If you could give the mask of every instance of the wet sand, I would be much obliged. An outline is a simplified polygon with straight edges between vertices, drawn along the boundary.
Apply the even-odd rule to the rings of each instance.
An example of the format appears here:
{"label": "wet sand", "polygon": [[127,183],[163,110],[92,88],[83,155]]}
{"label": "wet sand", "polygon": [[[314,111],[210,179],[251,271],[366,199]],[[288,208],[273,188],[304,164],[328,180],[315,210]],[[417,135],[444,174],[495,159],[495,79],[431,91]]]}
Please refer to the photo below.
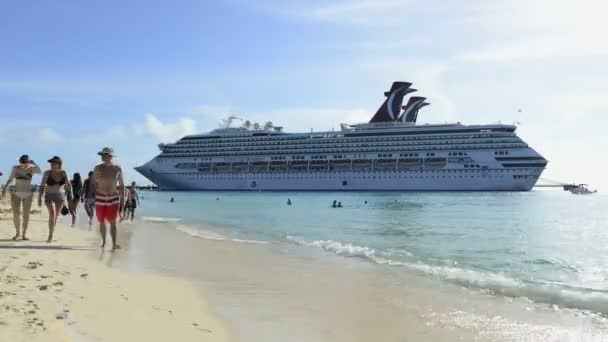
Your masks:
{"label": "wet sand", "polygon": [[148,272],[157,272],[191,280],[207,289],[211,310],[227,323],[235,341],[473,341],[603,341],[608,339],[608,321],[602,317],[536,304],[525,299],[509,298],[480,293],[391,267],[332,255],[316,249],[282,244],[262,244],[212,240],[192,237],[167,224],[146,222],[130,226],[130,252],[114,260],[115,267]]}
{"label": "wet sand", "polygon": [[[134,273],[108,267],[112,258],[124,251],[114,252],[99,249],[99,240],[94,232],[69,228],[61,223],[57,228],[54,241],[50,244],[45,242],[47,234],[46,216],[39,214],[33,214],[28,235],[31,241],[11,241],[14,231],[11,215],[3,211],[0,215],[0,341],[203,341],[228,341],[227,331],[217,319],[208,313],[207,306],[200,286],[195,287],[189,282],[162,275]],[[6,201],[0,205],[3,210],[7,208]]]}

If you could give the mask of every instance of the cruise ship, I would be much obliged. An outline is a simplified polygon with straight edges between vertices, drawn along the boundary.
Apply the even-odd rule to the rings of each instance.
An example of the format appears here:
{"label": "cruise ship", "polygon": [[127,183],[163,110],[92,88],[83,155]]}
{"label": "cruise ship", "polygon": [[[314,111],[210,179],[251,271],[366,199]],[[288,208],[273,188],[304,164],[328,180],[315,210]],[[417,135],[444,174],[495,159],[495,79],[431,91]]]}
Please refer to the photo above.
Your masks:
{"label": "cruise ship", "polygon": [[264,125],[245,123],[236,127],[232,124],[235,117],[228,118],[221,127],[204,134],[188,135],[173,143],[159,145],[161,153],[145,164],[134,168],[161,189],[176,190],[307,191],[495,191],[530,191],[547,165],[547,160],[516,135],[516,126],[499,124],[476,125],[450,124],[416,124],[420,110],[429,104],[424,97],[410,96],[404,106],[406,96],[415,91],[408,82],[394,82],[385,95],[386,99],[368,123],[342,124],[339,131],[288,133],[268,122]]}

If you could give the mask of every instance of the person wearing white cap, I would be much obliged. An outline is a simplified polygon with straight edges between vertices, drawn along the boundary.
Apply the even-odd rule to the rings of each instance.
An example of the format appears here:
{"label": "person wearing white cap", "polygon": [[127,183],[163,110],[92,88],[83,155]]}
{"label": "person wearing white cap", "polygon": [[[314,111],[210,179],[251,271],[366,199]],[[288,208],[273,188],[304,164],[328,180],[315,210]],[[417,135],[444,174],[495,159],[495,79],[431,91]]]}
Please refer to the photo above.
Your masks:
{"label": "person wearing white cap", "polygon": [[124,205],[124,182],[121,168],[112,162],[114,155],[113,148],[105,147],[97,154],[101,156],[102,162],[94,168],[93,175],[93,181],[96,190],[95,199],[95,212],[100,225],[100,231],[102,238],[102,248],[105,247],[106,237],[106,223],[110,223],[110,231],[113,245],[112,249],[115,250],[121,248],[117,243],[117,217],[121,209]]}

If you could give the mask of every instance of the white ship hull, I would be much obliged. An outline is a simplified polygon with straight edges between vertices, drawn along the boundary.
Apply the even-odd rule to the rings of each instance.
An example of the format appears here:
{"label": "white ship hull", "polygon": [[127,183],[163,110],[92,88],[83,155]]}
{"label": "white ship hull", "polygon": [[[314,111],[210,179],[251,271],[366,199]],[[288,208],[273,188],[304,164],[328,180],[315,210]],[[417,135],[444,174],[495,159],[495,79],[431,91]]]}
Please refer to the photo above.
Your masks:
{"label": "white ship hull", "polygon": [[214,174],[184,173],[179,174],[147,172],[138,169],[163,190],[224,190],[247,191],[528,191],[532,189],[542,172],[542,169],[515,170],[477,170],[459,173],[452,170],[426,171],[363,172],[320,172],[258,173],[232,173]]}

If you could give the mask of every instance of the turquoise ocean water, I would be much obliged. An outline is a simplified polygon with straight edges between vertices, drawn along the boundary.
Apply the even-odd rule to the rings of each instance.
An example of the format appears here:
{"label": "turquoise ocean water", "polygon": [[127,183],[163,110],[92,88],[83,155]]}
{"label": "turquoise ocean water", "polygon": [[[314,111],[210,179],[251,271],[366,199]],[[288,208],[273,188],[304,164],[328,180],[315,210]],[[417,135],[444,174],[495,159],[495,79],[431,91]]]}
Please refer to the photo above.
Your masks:
{"label": "turquoise ocean water", "polygon": [[[601,193],[585,196],[576,196],[560,190],[517,193],[462,193],[458,192],[396,193],[367,192],[355,193],[315,192],[143,192],[139,214],[146,221],[168,223],[194,238],[227,239],[243,243],[285,244],[315,248],[347,258],[356,258],[364,262],[390,267],[396,271],[411,271],[446,282],[498,296],[523,297],[539,303],[608,315],[608,197]],[[331,208],[333,200],[341,201],[344,208]],[[293,202],[290,207],[286,203],[289,198]]]}

